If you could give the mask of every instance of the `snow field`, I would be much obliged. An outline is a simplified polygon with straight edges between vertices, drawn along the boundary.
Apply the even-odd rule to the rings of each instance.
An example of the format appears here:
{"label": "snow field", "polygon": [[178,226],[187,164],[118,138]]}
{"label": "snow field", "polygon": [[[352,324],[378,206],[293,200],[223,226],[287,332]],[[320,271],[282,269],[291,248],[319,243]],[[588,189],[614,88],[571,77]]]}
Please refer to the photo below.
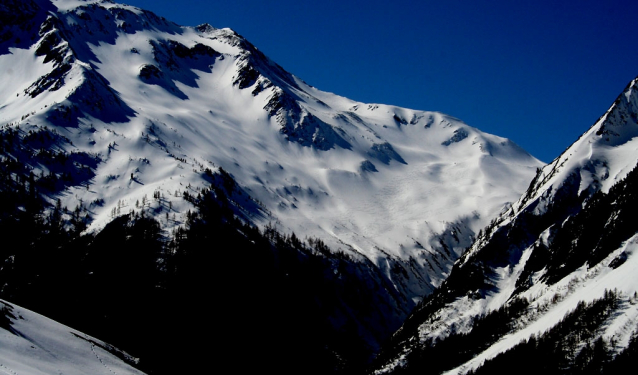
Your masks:
{"label": "snow field", "polygon": [[[78,375],[93,374],[98,375],[102,374],[107,375],[117,374],[122,375],[142,375],[142,372],[132,367],[117,356],[106,350],[111,346],[107,344],[31,311],[12,304],[8,304],[4,301],[0,301],[0,309],[10,305],[9,311],[16,318],[11,320],[10,331],[0,328],[0,372],[12,375],[40,375],[59,374]],[[134,363],[135,359],[120,351],[120,355],[129,358]]]}

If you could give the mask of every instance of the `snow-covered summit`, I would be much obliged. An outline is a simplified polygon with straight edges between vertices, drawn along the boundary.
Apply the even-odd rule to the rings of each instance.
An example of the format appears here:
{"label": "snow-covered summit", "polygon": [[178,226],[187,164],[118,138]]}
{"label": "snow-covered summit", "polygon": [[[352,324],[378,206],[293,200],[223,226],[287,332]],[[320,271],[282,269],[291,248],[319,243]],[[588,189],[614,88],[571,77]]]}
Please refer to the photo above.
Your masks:
{"label": "snow-covered summit", "polygon": [[606,193],[617,182],[623,179],[626,175],[635,165],[635,158],[636,138],[638,134],[638,94],[637,89],[638,79],[634,79],[626,87],[606,113],[602,116],[573,144],[556,159],[542,170],[535,178],[524,198],[514,206],[514,210],[521,210],[526,203],[534,200],[540,192],[551,191],[556,191],[570,179],[576,179],[578,183],[578,193],[591,194],[599,189]]}
{"label": "snow-covered summit", "polygon": [[[147,209],[168,231],[184,223],[184,214],[194,207],[180,198],[185,191],[195,194],[208,185],[205,171],[227,170],[255,204],[249,209],[238,203],[237,211],[256,225],[275,223],[281,231],[321,238],[331,247],[369,258],[395,281],[397,290],[415,300],[440,283],[454,261],[471,242],[476,232],[521,194],[541,163],[509,140],[479,131],[448,115],[386,105],[361,103],[313,88],[280,67],[234,31],[205,25],[185,28],[138,8],[108,1],[42,0],[25,2],[8,1],[0,10],[0,18],[11,20],[10,13],[22,14],[4,25],[0,46],[1,85],[5,88],[0,95],[0,124],[26,132],[51,131],[63,136],[53,149],[70,153],[80,153],[90,159],[79,166],[88,171],[82,180],[49,197],[52,207],[59,198],[63,207],[86,206],[91,212],[89,231],[101,229],[117,215]],[[32,165],[35,175],[57,173],[44,164]]]}

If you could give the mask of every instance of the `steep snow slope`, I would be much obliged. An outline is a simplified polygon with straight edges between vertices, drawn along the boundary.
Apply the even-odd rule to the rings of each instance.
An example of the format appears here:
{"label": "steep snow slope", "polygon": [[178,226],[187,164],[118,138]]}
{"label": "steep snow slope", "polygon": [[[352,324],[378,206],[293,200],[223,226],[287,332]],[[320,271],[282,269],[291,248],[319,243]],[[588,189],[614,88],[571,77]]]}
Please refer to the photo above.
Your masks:
{"label": "steep snow slope", "polygon": [[0,300],[0,358],[0,373],[27,375],[56,374],[144,374],[130,365],[136,364],[136,359],[131,357],[108,344],[67,327],[33,312],[15,305]]}
{"label": "steep snow slope", "polygon": [[[238,203],[236,210],[257,226],[273,222],[283,231],[322,238],[332,248],[355,252],[370,259],[392,279],[401,293],[416,301],[438,285],[480,228],[521,194],[540,162],[506,139],[483,133],[447,115],[382,105],[360,103],[315,89],[282,69],[235,32],[206,25],[184,28],[137,8],[106,1],[39,0],[29,2],[28,20],[7,26],[0,57],[1,70],[14,73],[1,75],[0,122],[27,133],[45,127],[66,137],[68,142],[54,146],[66,152],[84,152],[93,160],[86,164],[93,176],[50,197],[52,206],[59,197],[62,206],[75,207],[80,203],[91,208],[90,231],[99,230],[115,216],[148,206],[168,230],[184,223],[183,214],[193,207],[179,198],[186,190],[194,194],[207,184],[204,171],[225,169],[254,201],[250,209]],[[33,165],[34,174],[52,172],[42,165]],[[9,12],[16,10],[23,2],[8,1]],[[159,192],[161,204],[147,198]]]}
{"label": "steep snow slope", "polygon": [[[585,133],[571,146],[549,165],[544,168],[535,178],[523,199],[518,201],[512,208],[512,212],[518,212],[524,210],[530,203],[542,196],[542,200],[549,201],[555,199],[562,186],[571,186],[574,192],[580,195],[590,196],[593,192],[600,190],[607,193],[612,186],[622,179],[635,167],[638,130],[638,96],[635,79],[625,89],[606,113]],[[541,208],[536,212],[542,212]]]}
{"label": "steep snow slope", "polygon": [[[612,356],[623,351],[638,332],[638,315],[635,307],[638,284],[635,276],[638,259],[635,255],[637,226],[633,217],[636,207],[638,147],[638,79],[634,79],[607,112],[582,136],[558,158],[538,172],[527,191],[515,204],[491,223],[455,265],[449,277],[435,293],[418,306],[396,335],[377,365],[379,373],[408,371],[427,367],[428,354],[457,339],[462,343],[481,335],[480,321],[486,317],[501,316],[473,349],[438,367],[439,372],[464,373],[513,348],[522,341],[528,342],[554,329],[573,330],[578,328],[559,326],[568,314],[581,308],[580,304],[606,298],[611,289],[618,293],[612,312],[588,337],[578,337],[568,344],[556,341],[555,346],[567,345],[578,353],[598,338],[604,339]],[[563,360],[566,367],[575,356],[573,351]]]}

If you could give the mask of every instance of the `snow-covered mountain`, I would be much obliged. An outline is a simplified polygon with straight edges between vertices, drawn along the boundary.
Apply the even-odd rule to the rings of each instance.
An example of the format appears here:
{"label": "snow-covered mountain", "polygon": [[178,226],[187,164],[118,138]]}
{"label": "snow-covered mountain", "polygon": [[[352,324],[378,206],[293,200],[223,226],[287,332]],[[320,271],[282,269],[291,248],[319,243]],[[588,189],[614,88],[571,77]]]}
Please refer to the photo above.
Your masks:
{"label": "snow-covered mountain", "polygon": [[[313,327],[332,345],[315,345],[343,363],[342,353],[332,343],[351,350],[360,344],[334,337],[357,336],[366,343],[361,358],[371,355],[422,298],[439,285],[479,231],[521,195],[541,163],[507,139],[481,132],[448,115],[377,104],[361,103],[319,90],[284,70],[236,32],[207,25],[182,27],[142,9],[105,0],[7,0],[0,4],[0,137],[0,188],[4,197],[0,212],[0,236],[14,235],[18,244],[0,249],[0,294],[55,313],[41,298],[65,288],[90,295],[85,302],[74,296],[57,296],[68,303],[63,317],[119,339],[113,326],[132,336],[123,326],[143,321],[142,312],[152,312],[135,293],[145,295],[152,307],[166,296],[197,297],[224,284],[226,296],[247,311],[253,304],[237,296],[245,294],[268,303],[268,294],[257,286],[270,285],[290,311],[301,306],[324,324]],[[72,307],[85,305],[110,311],[93,316],[99,323]],[[123,301],[140,306],[135,319],[117,308]],[[105,292],[118,303],[107,303],[95,297]],[[278,309],[263,314],[283,323]],[[185,269],[214,274],[207,279],[195,271],[192,278]],[[149,338],[135,347],[148,352]],[[263,253],[269,268],[257,266]],[[210,247],[217,255],[198,253]],[[260,234],[243,225],[258,227]],[[145,284],[139,275],[150,277]]]}
{"label": "snow-covered mountain", "polygon": [[638,204],[638,78],[631,82],[607,112],[564,153],[537,173],[525,194],[478,235],[477,240],[458,261],[442,286],[419,305],[397,333],[377,363],[377,373],[397,373],[428,370],[434,373],[500,373],[516,363],[524,363],[528,373],[546,372],[589,373],[603,370],[613,374],[626,365],[628,358],[634,358],[638,347],[638,286],[637,225],[634,217]]}
{"label": "snow-covered mountain", "polygon": [[33,375],[50,374],[121,374],[142,375],[143,373],[130,365],[136,365],[138,360],[106,343],[53,321],[29,310],[0,300],[0,372],[8,374]]}
{"label": "snow-covered mountain", "polygon": [[[360,103],[315,89],[281,68],[234,31],[206,26],[182,27],[137,8],[106,1],[36,0],[4,2],[1,66],[0,123],[28,134],[46,129],[64,138],[49,145],[51,150],[84,155],[87,174],[64,186],[49,202],[72,208],[81,202],[91,210],[88,231],[97,231],[118,215],[137,210],[159,191],[165,205],[150,204],[153,215],[177,215],[161,222],[168,231],[180,224],[180,215],[194,208],[181,198],[185,190],[195,194],[208,184],[203,171],[224,168],[257,204],[237,208],[249,222],[262,226],[273,221],[282,232],[322,238],[331,248],[359,253],[385,269],[401,293],[416,301],[442,281],[452,263],[471,242],[476,232],[519,196],[541,163],[506,139],[483,133],[447,115],[375,104]],[[34,175],[60,173],[37,161],[32,165]],[[391,274],[392,265],[404,271]]]}

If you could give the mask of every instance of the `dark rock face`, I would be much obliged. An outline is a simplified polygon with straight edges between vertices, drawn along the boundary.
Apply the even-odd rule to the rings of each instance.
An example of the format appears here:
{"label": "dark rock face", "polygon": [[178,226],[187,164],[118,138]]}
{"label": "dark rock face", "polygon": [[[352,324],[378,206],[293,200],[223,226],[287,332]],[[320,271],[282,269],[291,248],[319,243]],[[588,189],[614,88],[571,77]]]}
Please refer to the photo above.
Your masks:
{"label": "dark rock face", "polygon": [[260,75],[250,64],[246,63],[240,68],[238,73],[233,82],[233,85],[239,86],[239,89],[244,89],[253,86],[256,82]]}
{"label": "dark rock face", "polygon": [[385,164],[389,164],[390,160],[394,160],[402,164],[407,164],[403,158],[396,152],[390,143],[386,142],[381,144],[374,144],[368,154],[373,157]]}
{"label": "dark rock face", "polygon": [[41,2],[37,3],[32,0],[5,0],[0,5],[0,55],[8,53],[8,47],[27,48],[36,40],[38,27],[47,17],[47,12],[54,9],[51,4]]}
{"label": "dark rock face", "polygon": [[359,168],[361,172],[378,172],[375,165],[371,162],[369,160],[365,160],[362,162],[361,163]]}
{"label": "dark rock face", "polygon": [[140,69],[140,71],[139,76],[144,80],[148,82],[154,79],[159,79],[163,77],[163,73],[154,65],[148,64],[144,64]]}
{"label": "dark rock face", "polygon": [[442,145],[447,146],[451,145],[452,143],[456,143],[461,141],[465,139],[469,136],[468,132],[464,129],[460,128],[456,130],[455,131],[452,137],[448,140],[443,142]]}
{"label": "dark rock face", "polygon": [[323,151],[328,150],[337,146],[347,149],[353,147],[344,138],[345,132],[326,123],[302,108],[296,100],[291,95],[280,89],[276,89],[264,109],[268,112],[271,117],[275,117],[277,121],[281,126],[280,132],[286,135],[286,139],[290,141],[295,142],[307,147],[313,147]]}
{"label": "dark rock face", "polygon": [[211,68],[220,54],[212,48],[199,43],[190,48],[174,40],[164,40],[160,41],[150,41],[153,51],[153,55],[157,65],[146,65],[140,68],[140,77],[145,83],[158,85],[184,101],[189,97],[178,88],[175,82],[179,82],[190,87],[198,87],[197,82],[198,76],[196,71],[211,72]]}

